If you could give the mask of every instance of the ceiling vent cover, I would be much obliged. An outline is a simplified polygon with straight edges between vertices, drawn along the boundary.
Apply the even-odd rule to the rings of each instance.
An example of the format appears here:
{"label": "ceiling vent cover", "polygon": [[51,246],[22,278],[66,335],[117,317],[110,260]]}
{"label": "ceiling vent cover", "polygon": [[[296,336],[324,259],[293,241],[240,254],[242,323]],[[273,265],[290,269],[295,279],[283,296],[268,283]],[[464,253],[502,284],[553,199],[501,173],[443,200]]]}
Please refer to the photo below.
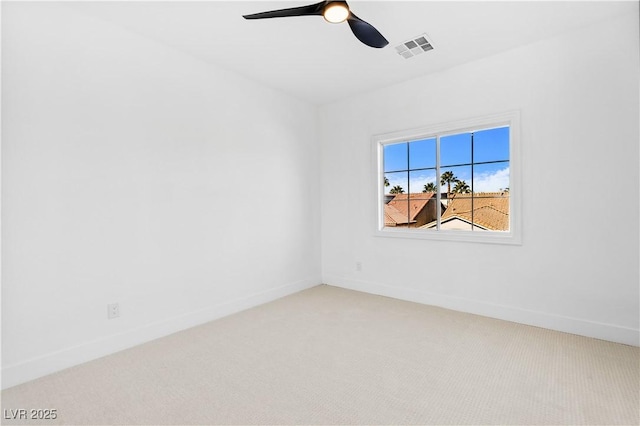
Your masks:
{"label": "ceiling vent cover", "polygon": [[407,59],[433,49],[433,47],[427,38],[427,34],[423,34],[412,39],[408,40],[401,44],[395,47],[398,54]]}

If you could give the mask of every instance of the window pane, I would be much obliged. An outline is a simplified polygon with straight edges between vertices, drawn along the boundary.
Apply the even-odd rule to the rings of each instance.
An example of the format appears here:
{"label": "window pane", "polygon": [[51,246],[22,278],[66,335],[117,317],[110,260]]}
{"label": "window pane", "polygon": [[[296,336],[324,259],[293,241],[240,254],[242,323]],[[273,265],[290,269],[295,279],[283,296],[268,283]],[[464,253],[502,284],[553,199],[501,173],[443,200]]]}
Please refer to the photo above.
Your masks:
{"label": "window pane", "polygon": [[408,169],[408,144],[404,142],[402,143],[384,145],[384,154],[383,152],[384,168],[384,172],[406,170]]}
{"label": "window pane", "polygon": [[509,161],[504,162],[474,165],[473,188],[475,193],[484,192],[500,192],[509,189]]}
{"label": "window pane", "polygon": [[509,160],[509,129],[507,126],[502,128],[491,129],[474,132],[474,141],[473,145],[474,155],[474,163],[490,161]]}
{"label": "window pane", "polygon": [[431,192],[435,193],[437,190],[437,183],[436,174],[435,170],[430,169],[426,170],[410,171],[410,191],[413,193],[422,193]]}
{"label": "window pane", "polygon": [[407,188],[409,188],[409,182],[408,171],[401,172],[387,173],[385,175],[386,180],[385,184],[384,211],[384,227],[408,227],[410,223],[407,192]]}
{"label": "window pane", "polygon": [[409,188],[408,177],[408,172],[406,171],[399,172],[385,173],[385,183],[384,181],[385,189],[385,194],[406,193],[408,186]]}
{"label": "window pane", "polygon": [[471,166],[470,166],[448,167],[441,169],[441,192],[443,193],[442,202],[445,207],[442,211],[441,220],[441,229],[454,230],[472,230],[471,205]]}
{"label": "window pane", "polygon": [[408,198],[408,207],[409,211],[410,227],[429,229],[436,229],[435,225],[437,218],[437,197],[435,191],[426,191],[425,186],[429,189],[435,185],[436,179],[435,170],[420,170],[418,171],[411,171],[409,176],[409,181],[411,192]]}
{"label": "window pane", "polygon": [[490,192],[474,193],[473,202],[473,213],[474,231],[509,231],[509,191],[503,191],[501,192]]}
{"label": "window pane", "polygon": [[441,167],[464,164],[471,164],[471,133],[463,133],[461,134],[447,136],[440,138],[440,155]]}
{"label": "window pane", "polygon": [[409,169],[436,168],[436,139],[434,138],[422,140],[409,143]]}
{"label": "window pane", "polygon": [[[441,178],[440,182],[441,186],[441,192],[446,193],[450,193],[452,194],[456,192],[456,185],[458,185],[458,190],[464,191],[464,184],[468,185],[468,191],[471,191],[471,172],[472,168],[469,164],[468,166],[446,167],[441,168]],[[457,183],[462,180],[465,184]]]}

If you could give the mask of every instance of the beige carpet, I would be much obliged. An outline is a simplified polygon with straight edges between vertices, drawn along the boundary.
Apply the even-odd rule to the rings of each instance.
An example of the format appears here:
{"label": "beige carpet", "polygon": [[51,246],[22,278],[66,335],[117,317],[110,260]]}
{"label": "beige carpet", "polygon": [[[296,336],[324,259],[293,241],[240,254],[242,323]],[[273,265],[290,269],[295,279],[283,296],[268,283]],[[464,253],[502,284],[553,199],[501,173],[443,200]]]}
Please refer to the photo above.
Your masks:
{"label": "beige carpet", "polygon": [[[638,424],[640,420],[640,348],[606,342],[327,286],[319,286],[301,293],[24,384],[2,392],[2,410],[21,408],[56,408],[59,418],[42,424],[494,424]],[[27,422],[4,420],[2,424],[23,424]]]}

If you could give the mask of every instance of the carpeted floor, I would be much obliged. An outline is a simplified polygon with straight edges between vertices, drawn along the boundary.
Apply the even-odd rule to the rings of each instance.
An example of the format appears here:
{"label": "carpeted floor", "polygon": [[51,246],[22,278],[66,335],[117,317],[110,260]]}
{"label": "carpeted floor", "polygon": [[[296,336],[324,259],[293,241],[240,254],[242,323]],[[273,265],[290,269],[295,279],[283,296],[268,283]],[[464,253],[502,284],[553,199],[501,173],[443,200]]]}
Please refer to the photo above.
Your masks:
{"label": "carpeted floor", "polygon": [[[36,408],[56,408],[58,417],[40,424],[207,424],[599,424],[640,424],[640,348],[607,342],[323,285],[294,295],[3,391],[1,409]],[[3,420],[3,424],[24,424],[28,422]]]}

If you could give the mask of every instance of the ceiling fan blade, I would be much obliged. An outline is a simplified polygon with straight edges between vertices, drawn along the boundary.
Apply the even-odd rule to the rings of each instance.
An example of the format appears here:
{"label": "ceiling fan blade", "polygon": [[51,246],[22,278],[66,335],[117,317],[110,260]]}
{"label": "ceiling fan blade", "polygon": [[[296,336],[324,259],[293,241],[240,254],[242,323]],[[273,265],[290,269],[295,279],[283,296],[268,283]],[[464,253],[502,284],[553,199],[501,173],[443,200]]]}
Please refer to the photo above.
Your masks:
{"label": "ceiling fan blade", "polygon": [[370,24],[359,18],[351,12],[347,20],[350,27],[355,36],[363,43],[371,47],[378,48],[385,47],[388,43],[384,36]]}
{"label": "ceiling fan blade", "polygon": [[323,8],[326,2],[324,1],[315,4],[305,6],[282,9],[258,13],[247,15],[242,15],[246,19],[259,19],[283,17],[289,17],[311,15],[322,15]]}

